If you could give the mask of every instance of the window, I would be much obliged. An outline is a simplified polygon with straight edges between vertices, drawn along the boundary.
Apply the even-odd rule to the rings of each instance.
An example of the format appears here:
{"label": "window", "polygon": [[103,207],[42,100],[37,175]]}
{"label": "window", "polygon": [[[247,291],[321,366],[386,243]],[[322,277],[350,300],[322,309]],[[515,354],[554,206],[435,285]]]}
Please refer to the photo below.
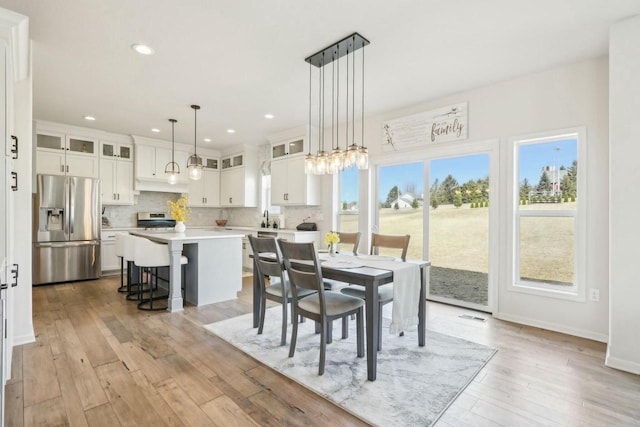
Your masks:
{"label": "window", "polygon": [[357,232],[359,228],[359,211],[358,207],[359,195],[359,171],[356,167],[343,170],[340,174],[340,204],[338,214],[339,223],[338,226],[339,231],[346,232]]}
{"label": "window", "polygon": [[577,296],[581,293],[578,283],[581,276],[579,267],[580,217],[579,212],[584,203],[582,196],[585,192],[578,178],[578,165],[582,164],[579,153],[583,132],[568,132],[554,135],[519,140],[515,142],[514,231],[514,280],[515,288],[553,293],[558,295]]}
{"label": "window", "polygon": [[263,211],[267,210],[269,213],[273,213],[277,214],[281,213],[280,206],[271,206],[271,175],[263,175],[261,182],[262,196],[261,203],[261,210]]}

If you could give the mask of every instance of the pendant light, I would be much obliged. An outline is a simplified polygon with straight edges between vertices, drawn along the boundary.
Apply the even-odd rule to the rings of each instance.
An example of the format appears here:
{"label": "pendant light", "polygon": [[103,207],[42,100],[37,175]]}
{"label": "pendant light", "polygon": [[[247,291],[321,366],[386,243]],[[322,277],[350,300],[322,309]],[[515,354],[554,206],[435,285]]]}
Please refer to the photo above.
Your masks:
{"label": "pendant light", "polygon": [[[355,83],[356,77],[355,52],[370,43],[358,33],[353,34],[321,50],[305,59],[310,65],[309,83],[309,151],[305,158],[305,174],[333,174],[352,166],[356,166],[360,169],[368,169],[368,154],[364,142],[364,53],[362,57],[362,106],[361,117],[362,121],[361,142],[359,146],[355,140]],[[331,150],[328,154],[324,149],[325,137],[325,103],[325,70],[328,64],[332,64],[331,89]],[[346,99],[345,150],[340,149],[339,124],[340,116],[339,112],[340,98],[340,60],[344,56],[347,66],[345,83],[346,89],[344,98]],[[317,151],[315,155],[311,151],[312,140],[311,135],[313,111],[312,96],[312,66],[319,68],[318,79],[318,105],[317,110],[318,140]],[[349,73],[351,59],[351,76]],[[351,91],[348,90],[351,83]]]}
{"label": "pendant light", "polygon": [[180,169],[179,165],[175,162],[174,155],[175,151],[174,144],[175,146],[174,139],[174,127],[177,120],[175,119],[168,119],[171,123],[172,129],[172,155],[171,162],[167,163],[165,167],[165,172],[169,184],[176,184],[178,180],[178,177],[180,173]]}
{"label": "pendant light", "polygon": [[191,107],[194,111],[194,154],[189,157],[187,163],[187,167],[189,174],[189,178],[192,180],[197,180],[201,179],[203,171],[203,161],[201,157],[197,155],[197,112],[200,108],[200,105],[191,105]]}

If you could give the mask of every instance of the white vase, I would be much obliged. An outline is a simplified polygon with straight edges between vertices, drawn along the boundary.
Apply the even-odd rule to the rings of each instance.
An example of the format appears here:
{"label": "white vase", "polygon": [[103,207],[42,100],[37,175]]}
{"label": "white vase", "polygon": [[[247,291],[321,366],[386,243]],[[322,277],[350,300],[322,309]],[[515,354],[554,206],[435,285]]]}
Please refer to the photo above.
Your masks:
{"label": "white vase", "polygon": [[174,228],[175,232],[180,233],[184,233],[186,229],[186,227],[183,221],[177,221],[175,226]]}

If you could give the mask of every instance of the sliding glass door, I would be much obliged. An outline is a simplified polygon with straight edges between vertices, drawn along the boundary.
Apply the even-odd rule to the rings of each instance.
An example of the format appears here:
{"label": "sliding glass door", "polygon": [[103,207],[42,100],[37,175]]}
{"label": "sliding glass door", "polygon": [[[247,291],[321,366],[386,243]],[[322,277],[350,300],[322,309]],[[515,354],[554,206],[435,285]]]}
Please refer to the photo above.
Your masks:
{"label": "sliding glass door", "polygon": [[428,295],[430,299],[482,310],[489,311],[489,244],[491,193],[490,188],[490,157],[488,153],[481,153],[453,157],[430,159],[428,163],[429,186],[428,241],[427,259],[431,261]]}

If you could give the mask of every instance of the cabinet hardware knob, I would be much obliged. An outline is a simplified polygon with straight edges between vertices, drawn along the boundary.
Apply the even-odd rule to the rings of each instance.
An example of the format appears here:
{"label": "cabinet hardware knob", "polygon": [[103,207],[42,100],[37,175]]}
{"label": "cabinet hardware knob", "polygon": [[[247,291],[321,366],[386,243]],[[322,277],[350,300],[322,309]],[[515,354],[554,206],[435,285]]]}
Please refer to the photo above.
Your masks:
{"label": "cabinet hardware knob", "polygon": [[12,142],[11,147],[12,159],[18,159],[18,137],[13,135],[11,135]]}

